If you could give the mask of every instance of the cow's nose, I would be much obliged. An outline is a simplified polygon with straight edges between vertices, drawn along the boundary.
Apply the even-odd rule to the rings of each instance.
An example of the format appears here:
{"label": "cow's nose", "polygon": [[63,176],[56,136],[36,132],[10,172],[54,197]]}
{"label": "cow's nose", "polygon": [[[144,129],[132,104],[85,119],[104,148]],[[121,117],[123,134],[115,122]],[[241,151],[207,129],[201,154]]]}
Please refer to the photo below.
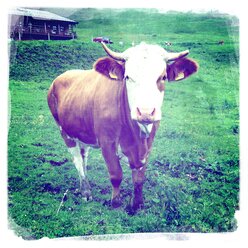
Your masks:
{"label": "cow's nose", "polygon": [[137,106],[137,121],[141,122],[142,123],[149,124],[154,122],[155,120],[156,109],[154,108],[138,108]]}

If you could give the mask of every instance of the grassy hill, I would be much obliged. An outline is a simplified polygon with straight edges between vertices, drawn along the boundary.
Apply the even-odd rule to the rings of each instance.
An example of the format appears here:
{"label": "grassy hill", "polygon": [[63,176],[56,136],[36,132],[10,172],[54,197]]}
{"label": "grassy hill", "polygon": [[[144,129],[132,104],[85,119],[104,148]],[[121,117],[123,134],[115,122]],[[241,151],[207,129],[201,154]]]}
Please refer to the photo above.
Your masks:
{"label": "grassy hill", "polygon": [[[220,60],[227,63],[231,60],[238,62],[239,58],[238,47],[238,32],[237,19],[231,16],[219,15],[209,13],[203,14],[170,12],[165,14],[157,12],[154,10],[116,10],[108,9],[104,10],[88,9],[80,9],[68,17],[79,22],[76,30],[78,35],[78,39],[73,41],[41,41],[13,42],[11,49],[11,59],[10,74],[11,78],[20,80],[39,79],[49,79],[57,75],[70,68],[91,68],[93,62],[99,57],[105,55],[100,45],[92,42],[92,38],[98,36],[107,36],[111,38],[114,43],[111,47],[118,51],[122,51],[130,47],[133,42],[137,44],[143,41],[150,43],[158,44],[170,51],[174,51],[190,49],[192,54],[200,59],[204,56],[204,63],[206,58],[209,59]],[[165,41],[171,41],[173,46],[167,47],[165,46]],[[225,46],[219,46],[217,42],[224,39]],[[54,11],[62,13],[67,12],[63,10]]]}
{"label": "grassy hill", "polygon": [[185,41],[190,42],[216,42],[224,38],[228,38],[233,39],[232,35],[229,37],[228,35],[233,32],[237,35],[237,27],[233,27],[232,24],[237,22],[236,18],[231,16],[219,15],[215,13],[198,14],[189,12],[190,13],[178,13],[176,12],[160,13],[153,9],[142,9],[138,10],[134,9],[125,9],[116,11],[111,9],[104,10],[82,9],[71,15],[70,18],[79,21],[78,30],[79,38],[87,40],[92,37],[97,36],[110,36],[116,44],[121,40],[130,44],[133,41],[137,43],[143,41],[143,40],[151,42],[163,43],[164,41],[179,42]]}

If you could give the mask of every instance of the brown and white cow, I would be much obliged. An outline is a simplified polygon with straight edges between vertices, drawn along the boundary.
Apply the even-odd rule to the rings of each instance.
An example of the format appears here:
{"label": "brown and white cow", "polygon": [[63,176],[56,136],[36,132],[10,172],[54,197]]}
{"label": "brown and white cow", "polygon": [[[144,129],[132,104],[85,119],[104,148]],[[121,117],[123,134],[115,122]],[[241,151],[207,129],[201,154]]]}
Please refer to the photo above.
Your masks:
{"label": "brown and white cow", "polygon": [[112,207],[120,207],[120,186],[122,179],[122,169],[120,163],[119,150],[127,157],[132,173],[132,178],[134,187],[133,210],[143,206],[143,199],[142,190],[148,158],[157,129],[162,116],[161,109],[165,87],[165,81],[175,81],[185,79],[199,69],[196,61],[184,57],[189,54],[188,50],[177,53],[169,53],[159,46],[142,43],[138,46],[132,47],[121,53],[117,53],[109,49],[103,42],[103,48],[109,56],[96,60],[92,70],[70,70],[57,77],[51,85],[48,95],[48,104],[55,120],[60,128],[61,134],[74,159],[74,163],[79,173],[81,193],[87,200],[91,198],[90,186],[86,176],[87,159],[89,148],[100,148],[107,166],[112,187]]}

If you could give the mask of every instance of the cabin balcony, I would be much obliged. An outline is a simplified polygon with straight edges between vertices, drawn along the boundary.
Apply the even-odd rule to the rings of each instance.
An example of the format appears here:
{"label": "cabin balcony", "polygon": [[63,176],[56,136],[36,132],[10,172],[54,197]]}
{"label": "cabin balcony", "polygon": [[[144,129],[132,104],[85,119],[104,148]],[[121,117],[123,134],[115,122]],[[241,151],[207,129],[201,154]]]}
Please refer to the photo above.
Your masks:
{"label": "cabin balcony", "polygon": [[33,40],[31,39],[38,40],[63,40],[74,39],[77,37],[76,32],[73,31],[71,26],[65,27],[60,25],[56,26],[44,25],[34,25],[30,24],[26,26],[15,26],[11,27],[11,38],[15,39],[16,40]]}

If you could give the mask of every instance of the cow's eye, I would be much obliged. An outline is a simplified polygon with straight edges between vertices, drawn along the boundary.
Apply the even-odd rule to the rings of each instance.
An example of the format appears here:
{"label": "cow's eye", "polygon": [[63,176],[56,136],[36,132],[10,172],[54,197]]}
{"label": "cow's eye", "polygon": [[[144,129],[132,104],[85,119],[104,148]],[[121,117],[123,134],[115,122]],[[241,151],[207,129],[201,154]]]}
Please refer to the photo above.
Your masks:
{"label": "cow's eye", "polygon": [[129,82],[134,82],[134,81],[130,76],[126,75],[125,80]]}
{"label": "cow's eye", "polygon": [[167,78],[165,74],[162,78],[162,79],[164,82]]}

